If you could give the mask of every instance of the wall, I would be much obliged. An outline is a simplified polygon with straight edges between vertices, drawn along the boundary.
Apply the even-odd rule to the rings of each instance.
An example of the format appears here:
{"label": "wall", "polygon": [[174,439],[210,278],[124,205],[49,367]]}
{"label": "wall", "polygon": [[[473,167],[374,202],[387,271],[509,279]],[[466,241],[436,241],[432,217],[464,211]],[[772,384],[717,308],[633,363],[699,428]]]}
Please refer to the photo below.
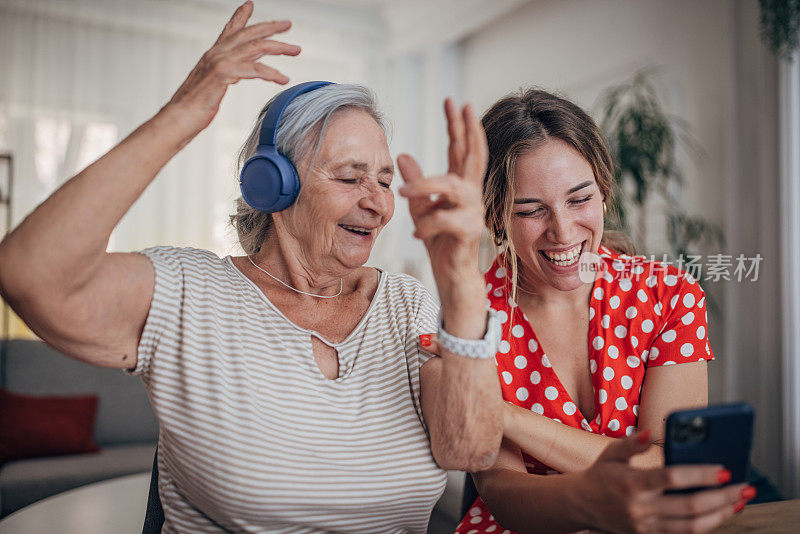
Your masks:
{"label": "wall", "polygon": [[[562,92],[598,117],[598,100],[604,88],[625,79],[640,68],[654,67],[663,104],[670,113],[687,120],[702,153],[697,157],[681,154],[686,180],[681,199],[688,211],[701,215],[724,228],[727,238],[723,254],[752,256],[759,252],[764,258],[758,282],[725,282],[705,285],[720,305],[721,313],[709,315],[709,335],[718,360],[709,365],[710,401],[747,400],[755,405],[758,413],[753,463],[781,483],[781,457],[777,450],[781,442],[780,331],[778,220],[775,63],[757,37],[758,4],[753,0],[666,1],[575,1],[539,0],[528,4],[472,35],[462,43],[464,95],[482,109],[513,89],[534,85]],[[654,234],[663,232],[663,206],[656,202],[648,204],[649,249],[662,251],[666,242]]]}

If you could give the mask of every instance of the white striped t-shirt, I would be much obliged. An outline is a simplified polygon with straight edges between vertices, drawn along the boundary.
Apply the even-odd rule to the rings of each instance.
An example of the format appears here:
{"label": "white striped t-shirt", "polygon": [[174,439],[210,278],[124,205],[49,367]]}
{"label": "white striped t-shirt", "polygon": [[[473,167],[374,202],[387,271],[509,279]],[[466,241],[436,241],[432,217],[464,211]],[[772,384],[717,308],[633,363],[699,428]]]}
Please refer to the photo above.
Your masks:
{"label": "white striped t-shirt", "polygon": [[208,251],[188,248],[156,247],[143,251],[155,267],[154,295],[139,346],[136,373],[140,373],[160,424],[158,466],[160,495],[165,514],[164,532],[279,532],[283,533],[346,532],[425,532],[431,510],[444,489],[447,474],[436,465],[430,450],[419,403],[419,368],[429,357],[418,349],[418,334],[435,331],[437,306],[422,284],[407,275],[381,273],[378,289],[363,319],[343,342],[333,345],[339,354],[339,378],[331,380],[322,376],[312,353],[311,332],[291,323],[227,257],[222,259]]}

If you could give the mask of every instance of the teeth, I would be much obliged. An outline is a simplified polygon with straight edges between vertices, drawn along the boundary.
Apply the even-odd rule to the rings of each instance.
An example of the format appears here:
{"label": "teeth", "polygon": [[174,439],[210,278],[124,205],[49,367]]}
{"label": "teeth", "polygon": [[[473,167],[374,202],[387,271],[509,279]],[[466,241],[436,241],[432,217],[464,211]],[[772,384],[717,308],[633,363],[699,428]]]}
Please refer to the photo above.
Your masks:
{"label": "teeth", "polygon": [[366,235],[370,233],[370,230],[360,227],[353,226],[342,224],[340,224],[341,227],[350,230],[357,232],[361,234]]}
{"label": "teeth", "polygon": [[578,260],[582,246],[581,244],[565,252],[555,253],[544,251],[542,251],[548,259],[557,265],[562,266],[568,266],[573,264]]}

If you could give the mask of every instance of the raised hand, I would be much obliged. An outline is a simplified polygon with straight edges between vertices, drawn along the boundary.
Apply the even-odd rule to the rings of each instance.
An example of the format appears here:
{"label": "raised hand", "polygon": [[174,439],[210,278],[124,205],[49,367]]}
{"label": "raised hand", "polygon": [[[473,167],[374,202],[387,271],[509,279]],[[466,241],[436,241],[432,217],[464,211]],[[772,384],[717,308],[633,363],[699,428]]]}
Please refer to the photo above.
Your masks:
{"label": "raised hand", "polygon": [[[641,434],[616,441],[607,447],[592,467],[586,470],[587,490],[583,496],[585,509],[600,511],[598,516],[589,520],[592,525],[611,532],[661,533],[666,532],[704,532],[712,529],[741,509],[747,501],[755,495],[753,488],[744,484],[721,486],[731,475],[720,466],[709,465],[673,466],[651,469],[635,469],[627,463],[632,455],[647,451],[649,444],[649,431]],[[676,490],[706,486],[712,488],[687,494],[664,494],[665,490]]]}
{"label": "raised hand", "polygon": [[201,130],[209,124],[218,111],[220,103],[228,87],[242,79],[253,79],[258,78],[280,84],[287,84],[289,79],[279,71],[260,62],[259,59],[266,55],[282,55],[297,56],[301,50],[299,46],[270,39],[273,35],[287,31],[291,26],[291,21],[273,21],[246,25],[253,12],[253,3],[249,0],[237,8],[212,47],[205,52],[184,82],[173,96],[168,105],[178,106],[188,111],[196,123],[196,127]]}
{"label": "raised hand", "polygon": [[482,126],[468,104],[460,111],[449,97],[444,103],[450,141],[448,155],[449,165],[447,174],[425,179],[417,162],[410,155],[401,155],[398,159],[398,165],[405,184],[400,189],[400,194],[408,199],[410,212],[416,228],[414,235],[423,241],[427,249],[440,292],[447,289],[448,283],[457,283],[465,277],[481,277],[478,262],[478,251],[483,225],[483,215],[481,187],[488,159],[488,147]]}

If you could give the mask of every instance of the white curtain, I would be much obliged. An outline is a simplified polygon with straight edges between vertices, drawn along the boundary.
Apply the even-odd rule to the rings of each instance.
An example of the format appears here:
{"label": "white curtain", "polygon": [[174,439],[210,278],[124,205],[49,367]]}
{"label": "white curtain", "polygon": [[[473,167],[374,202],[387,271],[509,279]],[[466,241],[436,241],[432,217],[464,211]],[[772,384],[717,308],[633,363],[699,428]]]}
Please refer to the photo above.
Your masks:
{"label": "white curtain", "polygon": [[[0,0],[0,151],[12,152],[16,164],[12,217],[15,226],[62,183],[99,156],[159,110],[177,88],[204,51],[211,45],[233,9],[228,4],[109,0]],[[266,12],[270,7],[258,3],[253,20],[292,18],[295,27],[281,38],[304,47],[301,57],[268,59],[296,83],[314,79],[363,84],[377,91],[379,105],[387,112],[392,153],[410,152],[419,157],[427,172],[443,172],[446,143],[441,111],[422,104],[456,92],[451,87],[423,90],[425,56],[415,52],[386,54],[380,23],[367,16],[332,7],[327,15],[297,5],[278,5],[288,12]],[[242,253],[228,218],[239,190],[234,174],[235,156],[262,105],[280,89],[277,85],[250,79],[230,88],[213,123],[169,163],[115,229],[108,250],[129,251],[160,244],[206,248],[222,256]],[[393,271],[407,271],[435,289],[424,247],[414,239],[406,202],[397,195],[395,216],[378,241],[369,264]],[[19,321],[13,321],[11,335],[28,335]],[[426,122],[440,129],[434,137]],[[435,74],[437,80],[453,68]]]}
{"label": "white curtain", "polygon": [[[210,46],[230,13],[229,6],[178,3],[106,1],[26,1],[0,0],[0,149],[13,152],[17,171],[13,216],[15,224],[64,181],[100,155],[152,115],[166,102],[204,51]],[[262,104],[278,91],[278,86],[260,81],[245,81],[230,89],[213,124],[170,162],[117,228],[108,247],[114,250],[133,250],[156,244],[203,247],[222,255],[239,252],[234,233],[226,221],[238,192],[233,173],[235,155]],[[368,76],[367,65],[383,65],[376,55],[376,36],[367,31],[358,33],[331,20],[326,27],[306,19],[284,37],[303,46],[301,58],[277,58],[274,62],[296,83],[316,78],[386,87],[374,78],[385,73],[376,69]],[[408,247],[398,246],[390,234],[372,262],[391,268],[417,264],[423,257],[405,258]],[[391,224],[394,237],[410,233],[404,202],[398,201],[399,224]],[[253,18],[270,19],[276,14],[259,12],[259,6]]]}
{"label": "white curtain", "polygon": [[800,215],[797,210],[800,205],[800,53],[796,53],[791,61],[783,60],[780,66],[779,78],[780,82],[780,172],[781,218],[783,229],[781,238],[782,260],[782,290],[783,336],[782,356],[784,427],[785,431],[783,452],[784,470],[784,486],[789,496],[800,496],[800,333],[797,328],[800,323],[800,279],[797,274],[800,263]]}

